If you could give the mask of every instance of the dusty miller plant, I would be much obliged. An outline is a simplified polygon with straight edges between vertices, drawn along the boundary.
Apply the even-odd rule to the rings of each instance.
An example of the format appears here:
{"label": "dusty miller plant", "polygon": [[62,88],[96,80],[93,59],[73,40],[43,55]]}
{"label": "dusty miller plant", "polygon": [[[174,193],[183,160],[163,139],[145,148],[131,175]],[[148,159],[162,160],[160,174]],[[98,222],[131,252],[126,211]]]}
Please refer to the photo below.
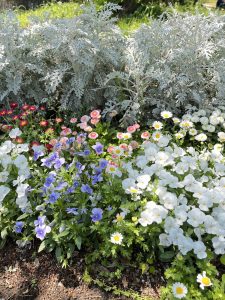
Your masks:
{"label": "dusty miller plant", "polygon": [[177,112],[185,108],[186,104],[193,104],[199,107],[208,107],[217,102],[221,103],[225,101],[225,43],[224,35],[225,27],[225,18],[214,14],[207,16],[199,14],[194,15],[174,13],[170,15],[163,15],[159,20],[152,20],[151,25],[143,25],[127,39],[127,43],[124,54],[125,64],[124,72],[114,72],[109,74],[105,82],[108,85],[113,85],[117,87],[117,96],[110,100],[105,111],[114,109],[118,111],[123,110],[123,122],[131,121],[141,114],[146,116],[153,111],[155,114],[162,109],[168,109]]}
{"label": "dusty miller plant", "polygon": [[121,60],[124,49],[124,38],[119,29],[115,24],[115,19],[111,15],[121,7],[114,4],[106,4],[102,11],[98,12],[92,3],[88,6],[83,8],[83,14],[73,19],[49,20],[42,22],[34,19],[28,28],[22,29],[13,15],[7,16],[0,21],[0,38],[1,42],[0,49],[0,100],[2,101],[8,98],[34,98],[38,103],[47,98],[52,103],[61,105],[61,107],[76,111],[86,107],[95,107],[105,102],[102,88],[100,88],[107,74],[115,70],[119,70],[122,64]]}

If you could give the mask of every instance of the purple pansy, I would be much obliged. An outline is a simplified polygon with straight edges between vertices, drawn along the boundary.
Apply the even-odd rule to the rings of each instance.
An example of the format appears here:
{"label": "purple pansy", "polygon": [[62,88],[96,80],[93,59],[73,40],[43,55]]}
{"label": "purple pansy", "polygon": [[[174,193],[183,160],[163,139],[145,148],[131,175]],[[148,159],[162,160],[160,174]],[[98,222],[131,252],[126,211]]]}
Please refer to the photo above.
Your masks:
{"label": "purple pansy", "polygon": [[93,192],[92,188],[87,184],[82,184],[81,189],[82,192],[86,193],[91,195]]}
{"label": "purple pansy", "polygon": [[102,144],[98,142],[93,146],[92,147],[95,151],[97,155],[98,153],[98,155],[103,153],[103,148],[104,148]]}
{"label": "purple pansy", "polygon": [[21,233],[24,225],[24,222],[20,221],[17,221],[14,227],[15,232],[17,233]]}
{"label": "purple pansy", "polygon": [[92,211],[92,213],[91,217],[93,222],[97,222],[101,220],[102,218],[103,210],[100,208],[93,208]]}

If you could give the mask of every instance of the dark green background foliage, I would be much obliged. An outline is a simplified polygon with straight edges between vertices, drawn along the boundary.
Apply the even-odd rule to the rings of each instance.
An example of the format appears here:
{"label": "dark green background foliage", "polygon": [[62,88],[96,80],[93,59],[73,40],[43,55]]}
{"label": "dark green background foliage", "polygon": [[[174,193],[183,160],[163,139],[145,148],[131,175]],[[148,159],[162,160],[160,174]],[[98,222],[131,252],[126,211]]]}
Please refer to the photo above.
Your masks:
{"label": "dark green background foliage", "polygon": [[[99,5],[102,5],[108,2],[116,3],[122,6],[123,8],[123,13],[128,14],[144,12],[146,13],[153,6],[162,4],[166,5],[178,3],[182,5],[185,4],[190,4],[194,3],[194,4],[199,0],[96,0],[92,1]],[[38,0],[0,0],[0,9],[7,9],[17,7],[23,7],[26,9],[30,9],[35,8],[43,4],[50,2],[56,2],[58,1]],[[59,2],[77,2],[79,3],[86,2],[88,1],[76,0],[62,0]]]}

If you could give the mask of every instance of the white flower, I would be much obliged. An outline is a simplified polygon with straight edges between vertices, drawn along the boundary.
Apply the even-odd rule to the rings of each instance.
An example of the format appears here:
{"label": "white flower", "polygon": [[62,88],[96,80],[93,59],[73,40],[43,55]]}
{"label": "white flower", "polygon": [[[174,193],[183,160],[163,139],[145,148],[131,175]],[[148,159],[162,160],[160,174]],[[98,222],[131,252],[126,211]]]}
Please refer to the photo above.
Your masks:
{"label": "white flower", "polygon": [[197,256],[199,259],[203,259],[207,257],[206,248],[206,247],[202,241],[196,241],[193,246],[194,252]]}
{"label": "white flower", "polygon": [[219,142],[223,143],[224,141],[225,143],[225,133],[223,132],[218,132],[218,136]]}
{"label": "white flower", "polygon": [[123,237],[121,233],[117,232],[116,232],[112,234],[111,233],[110,241],[114,244],[116,244],[121,245],[122,243]]}
{"label": "white flower", "polygon": [[159,235],[160,242],[159,244],[166,247],[169,247],[172,243],[170,236],[164,233],[163,233]]}
{"label": "white flower", "polygon": [[210,123],[213,125],[218,125],[220,122],[220,118],[219,120],[218,116],[212,116],[214,115],[210,116]]}
{"label": "white flower", "polygon": [[14,139],[15,138],[21,135],[22,133],[22,132],[19,128],[16,128],[12,129],[9,133],[10,138]]}
{"label": "white flower", "polygon": [[141,189],[145,189],[147,187],[151,177],[147,174],[143,175],[137,177],[137,183],[138,181],[137,186],[137,187]]}
{"label": "white flower", "polygon": [[26,192],[29,186],[28,184],[19,184],[17,187],[16,191],[18,196],[18,197],[22,197],[26,195]]}
{"label": "white flower", "polygon": [[187,222],[194,227],[196,227],[203,223],[205,219],[205,215],[201,210],[197,208],[193,208],[192,210],[188,212],[188,218]]}
{"label": "white flower", "polygon": [[183,284],[179,282],[177,282],[173,284],[172,288],[173,294],[175,298],[181,299],[185,297],[187,295],[188,291],[187,287]]}
{"label": "white flower", "polygon": [[154,123],[153,121],[152,127],[156,130],[161,130],[163,128],[163,124],[161,122],[157,121],[155,121]]}
{"label": "white flower", "polygon": [[184,129],[188,129],[192,127],[193,127],[193,123],[191,121],[187,120],[182,120],[179,125],[180,127]]}
{"label": "white flower", "polygon": [[185,135],[185,133],[183,132],[177,132],[175,135],[176,139],[182,139]]}
{"label": "white flower", "polygon": [[0,207],[2,207],[2,203],[7,194],[10,192],[10,188],[6,187],[7,186],[0,185]]}
{"label": "white flower", "polygon": [[0,182],[6,182],[8,180],[9,172],[5,171],[1,172],[0,173]]}
{"label": "white flower", "polygon": [[188,131],[191,136],[193,136],[197,135],[198,132],[197,131],[195,128],[192,128]]}
{"label": "white flower", "polygon": [[209,121],[207,117],[202,117],[201,116],[200,121],[202,125],[206,125],[210,122]]}
{"label": "white flower", "polygon": [[175,117],[171,120],[173,120],[174,124],[178,124],[180,121],[180,119]]}
{"label": "white flower", "polygon": [[28,163],[27,158],[23,155],[18,155],[14,161],[14,165],[15,164],[17,168],[22,169],[26,169],[28,167]]}
{"label": "white flower", "polygon": [[161,115],[163,119],[167,119],[172,117],[174,115],[169,111],[165,111],[161,112]]}
{"label": "white flower", "polygon": [[197,282],[200,283],[200,288],[203,289],[206,287],[211,286],[212,284],[212,283],[209,277],[206,276],[206,272],[204,270],[202,274],[198,274],[197,278]]}
{"label": "white flower", "polygon": [[158,146],[162,148],[163,147],[169,146],[168,145],[171,139],[169,136],[162,136],[158,141]]}
{"label": "white flower", "polygon": [[1,145],[0,150],[0,154],[2,155],[7,154],[13,150],[15,146],[15,144],[14,144],[10,141],[6,141]]}
{"label": "white flower", "polygon": [[159,131],[155,131],[152,135],[152,139],[155,141],[159,141],[162,137],[162,133]]}
{"label": "white flower", "polygon": [[200,135],[199,133],[196,137],[195,135],[195,140],[202,142],[206,141],[207,139],[207,138],[206,134],[202,133]]}

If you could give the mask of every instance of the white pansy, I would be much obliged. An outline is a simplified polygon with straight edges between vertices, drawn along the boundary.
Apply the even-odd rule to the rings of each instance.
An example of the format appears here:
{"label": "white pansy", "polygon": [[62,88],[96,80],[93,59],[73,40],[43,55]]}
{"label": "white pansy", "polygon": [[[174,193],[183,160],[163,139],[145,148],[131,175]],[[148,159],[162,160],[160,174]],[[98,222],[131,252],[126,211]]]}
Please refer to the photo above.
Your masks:
{"label": "white pansy", "polygon": [[2,203],[7,194],[10,192],[10,188],[6,186],[2,185],[0,185],[0,207],[2,207]]}
{"label": "white pansy", "polygon": [[195,136],[195,140],[200,141],[198,142],[203,142],[207,140],[207,135],[203,133],[201,133]]}
{"label": "white pansy", "polygon": [[218,132],[218,140],[222,143],[224,143],[225,141],[225,132]]}
{"label": "white pansy", "polygon": [[192,210],[188,212],[188,217],[187,222],[194,227],[196,227],[203,223],[205,219],[205,214],[198,208],[193,208]]}
{"label": "white pansy", "polygon": [[9,133],[9,137],[13,139],[14,139],[22,134],[22,132],[19,128],[16,128],[12,129]]}
{"label": "white pansy", "polygon": [[201,241],[198,241],[194,242],[193,246],[194,252],[199,259],[203,259],[207,257],[206,248],[205,244]]}
{"label": "white pansy", "polygon": [[8,180],[9,172],[7,171],[2,171],[4,172],[0,172],[0,182],[6,182]]}

